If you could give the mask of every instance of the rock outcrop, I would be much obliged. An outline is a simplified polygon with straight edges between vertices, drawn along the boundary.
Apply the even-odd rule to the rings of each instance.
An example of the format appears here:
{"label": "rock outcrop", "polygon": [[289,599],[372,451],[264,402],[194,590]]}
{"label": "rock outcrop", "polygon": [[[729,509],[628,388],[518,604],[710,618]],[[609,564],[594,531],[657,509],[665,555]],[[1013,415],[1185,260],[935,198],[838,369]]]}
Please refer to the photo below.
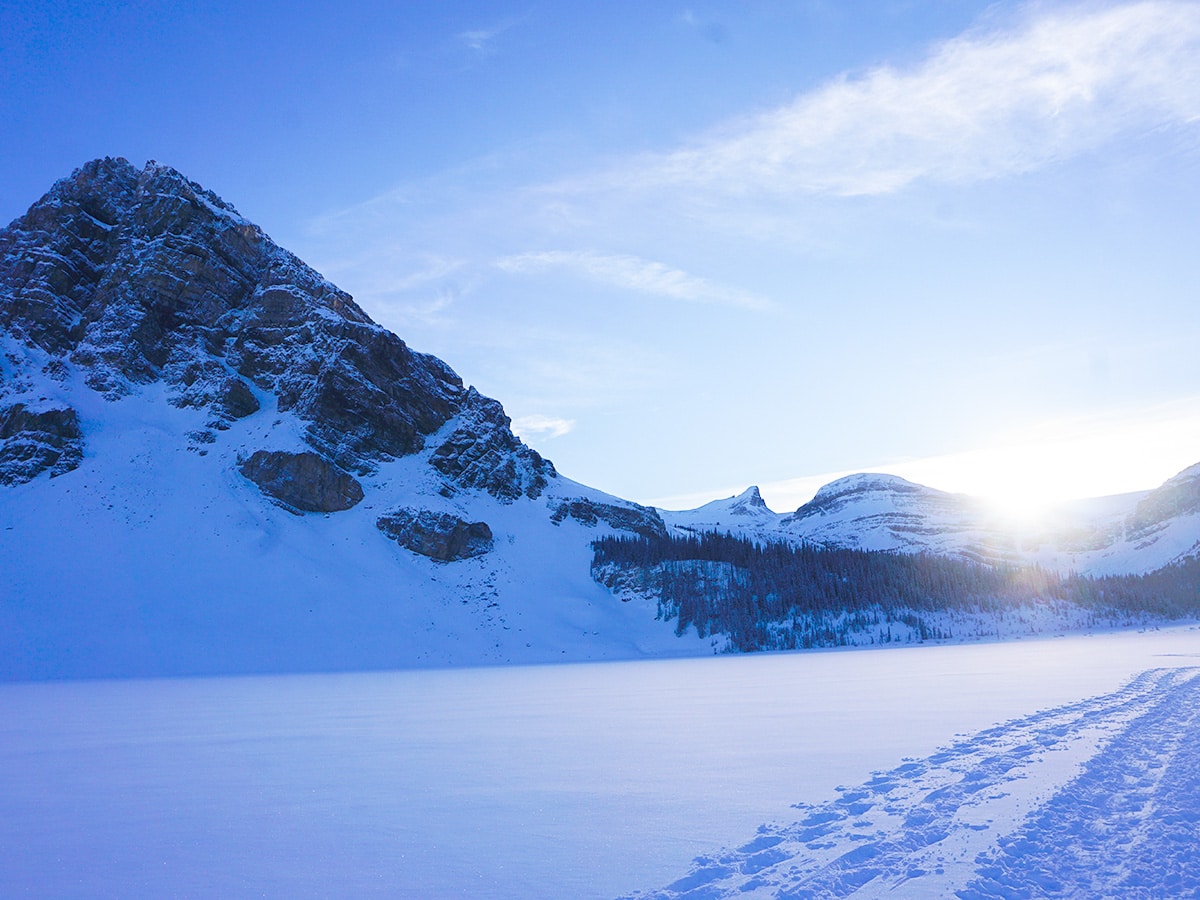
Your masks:
{"label": "rock outcrop", "polygon": [[481,489],[505,502],[510,502],[522,496],[537,498],[546,487],[548,478],[557,477],[553,465],[519,440],[511,431],[511,423],[498,402],[483,396],[471,388],[467,393],[455,430],[432,454],[430,464],[455,484],[467,488]]}
{"label": "rock outcrop", "polygon": [[1165,528],[1174,518],[1200,514],[1200,463],[1184,470],[1149,493],[1137,503],[1135,510],[1125,523],[1127,539],[1133,541],[1145,540]]}
{"label": "rock outcrop", "polygon": [[406,549],[440,562],[450,562],[482,555],[490,551],[493,545],[492,531],[486,522],[469,522],[447,513],[401,508],[377,519],[376,525],[379,530]]}
{"label": "rock outcrop", "polygon": [[11,485],[29,481],[48,470],[51,478],[75,469],[82,459],[83,439],[76,410],[69,408],[52,408],[36,411],[20,402],[0,409],[0,484]]}
{"label": "rock outcrop", "polygon": [[768,508],[757,486],[751,486],[739,494],[728,498],[712,501],[693,510],[669,511],[661,513],[670,530],[682,534],[701,534],[707,532],[721,532],[732,533],[762,541],[778,540],[781,536],[777,528],[781,517]]}
{"label": "rock outcrop", "polygon": [[362,500],[364,495],[361,484],[352,476],[313,452],[307,451],[298,453],[259,450],[239,464],[241,473],[265,493],[293,511],[329,513],[349,509]]}
{"label": "rock outcrop", "polygon": [[569,517],[587,526],[593,526],[602,521],[617,530],[627,531],[645,537],[666,537],[666,527],[661,517],[655,509],[634,504],[623,506],[580,498],[559,503],[552,513],[551,518],[557,525]]}
{"label": "rock outcrop", "polygon": [[762,497],[759,489],[756,485],[752,485],[741,494],[731,499],[728,503],[729,515],[748,518],[758,517],[770,512]]}
{"label": "rock outcrop", "polygon": [[449,367],[435,357],[412,351],[400,338],[373,322],[351,297],[278,245],[225,201],[170,168],[151,162],[140,170],[121,158],[91,161],[58,184],[0,234],[0,329],[59,362],[79,369],[90,387],[114,401],[151,382],[165,382],[171,403],[208,412],[207,430],[195,432],[197,443],[212,443],[214,434],[255,413],[264,401],[304,422],[304,440],[318,455],[357,476],[372,473],[380,463],[422,451],[428,437],[456,419],[452,433],[437,449],[432,462],[450,491],[477,487],[503,500],[538,496],[554,468],[514,436],[499,404],[468,389]]}
{"label": "rock outcrop", "polygon": [[92,161],[55,187],[0,236],[0,323],[48,352],[66,356],[85,369],[90,387],[116,398],[142,383],[165,379],[185,405],[209,404],[218,420],[250,413],[256,404],[245,380],[278,396],[279,410],[293,410],[309,424],[307,437],[312,446],[350,470],[369,470],[376,461],[421,450],[423,438],[455,414],[466,393],[460,379],[438,359],[411,351],[399,338],[374,324],[353,300],[240,216],[233,207],[170,168],[151,163],[141,170],[118,158]]}

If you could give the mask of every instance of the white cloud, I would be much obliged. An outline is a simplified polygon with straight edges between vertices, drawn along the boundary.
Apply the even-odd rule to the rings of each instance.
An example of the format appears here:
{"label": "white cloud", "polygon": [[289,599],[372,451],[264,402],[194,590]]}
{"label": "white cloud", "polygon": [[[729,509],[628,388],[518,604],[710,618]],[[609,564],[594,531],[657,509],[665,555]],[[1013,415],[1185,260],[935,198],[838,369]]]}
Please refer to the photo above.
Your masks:
{"label": "white cloud", "polygon": [[544,435],[550,438],[560,437],[571,431],[575,424],[574,420],[544,415],[534,414],[519,417],[512,420],[512,429],[514,433],[523,438],[533,435]]}
{"label": "white cloud", "polygon": [[879,67],[857,77],[843,76],[783,107],[729,124],[719,132],[674,152],[643,157],[589,184],[593,187],[644,189],[656,186],[682,186],[733,195],[791,192],[854,195],[890,193],[921,179],[961,183],[1020,173],[1086,152],[1124,135],[1200,120],[1200,3],[1151,0],[1112,6],[1073,6],[1049,12],[1031,6],[1020,25],[999,31],[970,33],[936,46],[922,62],[909,68]]}
{"label": "white cloud", "polygon": [[370,278],[363,287],[373,295],[396,295],[425,289],[445,282],[450,276],[460,272],[466,264],[465,260],[437,254],[424,254],[414,261],[408,253],[378,251],[372,254],[363,255],[347,260],[336,260],[326,263],[323,270],[336,274],[343,271],[358,272],[363,268],[364,256],[378,263]]}
{"label": "white cloud", "polygon": [[624,289],[691,302],[712,303],[758,309],[766,308],[771,304],[764,298],[745,290],[716,283],[661,263],[627,255],[607,255],[586,251],[546,251],[526,253],[502,258],[495,263],[501,270],[512,273],[524,273],[559,268],[575,270],[596,281]]}
{"label": "white cloud", "polygon": [[413,300],[408,302],[390,301],[378,298],[373,298],[375,306],[392,318],[402,323],[418,322],[427,325],[443,324],[447,321],[445,314],[454,304],[459,297],[453,292],[443,288],[432,296],[422,300]]}
{"label": "white cloud", "polygon": [[487,51],[489,42],[497,35],[496,30],[482,29],[465,31],[458,35],[459,40],[471,49],[479,51]]}
{"label": "white cloud", "polygon": [[445,255],[408,253],[402,248],[388,246],[366,252],[357,247],[353,255],[323,259],[314,256],[314,264],[336,282],[349,288],[357,300],[377,318],[383,317],[390,327],[413,322],[432,324],[444,322],[446,312],[462,297],[474,288],[477,276],[468,270],[465,260]]}
{"label": "white cloud", "polygon": [[491,27],[467,30],[456,35],[457,39],[473,51],[484,53],[494,52],[493,43],[496,38],[513,27],[516,21],[507,21]]}

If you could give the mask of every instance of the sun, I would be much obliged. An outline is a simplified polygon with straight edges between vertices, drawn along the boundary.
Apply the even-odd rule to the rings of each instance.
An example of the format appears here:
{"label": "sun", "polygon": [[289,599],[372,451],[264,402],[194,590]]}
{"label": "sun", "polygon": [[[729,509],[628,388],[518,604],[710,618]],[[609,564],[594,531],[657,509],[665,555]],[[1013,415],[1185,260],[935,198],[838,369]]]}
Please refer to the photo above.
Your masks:
{"label": "sun", "polygon": [[1056,483],[1047,479],[1026,479],[1015,477],[1005,482],[1003,481],[987,487],[986,492],[976,494],[992,517],[1000,524],[1016,531],[1035,531],[1047,525],[1054,511],[1076,497],[1061,495]]}
{"label": "sun", "polygon": [[1133,453],[1123,453],[1119,446],[1080,439],[1045,442],[1015,443],[915,461],[891,468],[895,473],[910,480],[942,490],[967,494],[980,500],[1000,525],[1025,531],[1048,524],[1056,510],[1074,500],[1152,488],[1174,472],[1169,464],[1160,472],[1144,473],[1138,464],[1146,461]]}

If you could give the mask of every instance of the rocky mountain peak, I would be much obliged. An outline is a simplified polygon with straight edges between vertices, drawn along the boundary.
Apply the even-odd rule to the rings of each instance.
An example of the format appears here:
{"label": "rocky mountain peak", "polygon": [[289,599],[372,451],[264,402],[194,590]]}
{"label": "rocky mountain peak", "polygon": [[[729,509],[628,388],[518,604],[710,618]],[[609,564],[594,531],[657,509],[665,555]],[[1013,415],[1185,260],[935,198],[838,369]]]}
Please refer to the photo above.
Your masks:
{"label": "rocky mountain peak", "polygon": [[231,206],[171,168],[151,162],[140,171],[123,159],[94,160],[61,181],[0,235],[1,284],[11,296],[0,321],[50,352],[68,351],[93,368],[97,386],[121,392],[121,381],[144,382],[158,378],[182,336],[195,337],[198,328],[232,332],[238,318],[265,325],[295,324],[323,313],[350,323],[369,325],[371,321],[352,299],[272,241]]}
{"label": "rocky mountain peak", "polygon": [[[279,413],[292,413],[306,425],[304,440],[317,454],[350,473],[367,474],[381,462],[422,451],[427,438],[459,414],[470,419],[483,447],[471,452],[472,435],[456,429],[453,449],[442,455],[472,463],[441,468],[446,478],[508,498],[535,493],[554,469],[514,436],[499,404],[470,393],[455,372],[434,356],[413,352],[400,338],[373,322],[351,297],[274,242],[227,203],[168,166],[149,161],[141,170],[121,158],[91,161],[60,182],[0,234],[0,330],[49,357],[61,377],[69,367],[79,371],[88,387],[115,401],[149,383],[164,382],[172,405],[206,410],[210,416],[206,441],[269,401]],[[501,472],[485,477],[480,470],[494,462]]]}
{"label": "rocky mountain peak", "polygon": [[734,515],[756,516],[764,512],[770,512],[762,497],[758,487],[752,485],[740,494],[734,497],[729,503],[729,512]]}

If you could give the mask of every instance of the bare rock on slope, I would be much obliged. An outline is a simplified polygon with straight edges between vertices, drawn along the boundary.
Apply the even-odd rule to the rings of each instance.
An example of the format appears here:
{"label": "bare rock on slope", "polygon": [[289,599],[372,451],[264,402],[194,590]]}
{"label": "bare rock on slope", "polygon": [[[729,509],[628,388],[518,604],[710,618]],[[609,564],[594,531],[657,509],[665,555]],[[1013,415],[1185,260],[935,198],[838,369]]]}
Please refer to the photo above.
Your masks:
{"label": "bare rock on slope", "polygon": [[51,478],[77,468],[82,458],[83,438],[76,411],[69,407],[47,409],[36,411],[19,402],[0,409],[0,484],[11,485],[27,482],[48,470]]}
{"label": "bare rock on slope", "polygon": [[1139,501],[1135,510],[1126,523],[1127,538],[1133,540],[1144,540],[1164,529],[1173,519],[1200,513],[1200,464],[1189,467],[1170,479]]}
{"label": "bare rock on slope", "polygon": [[493,549],[493,537],[490,527],[484,522],[469,522],[447,513],[401,508],[379,518],[376,524],[381,532],[407,549],[440,562],[449,562],[481,555]]}
{"label": "bare rock on slope", "polygon": [[68,358],[84,370],[88,385],[114,399],[130,392],[136,385],[165,380],[184,405],[211,404],[215,417],[229,418],[252,406],[248,389],[230,397],[229,380],[237,377],[278,396],[280,411],[292,410],[309,425],[305,438],[317,450],[350,470],[370,470],[376,462],[421,450],[424,438],[456,413],[466,392],[459,377],[439,359],[411,351],[400,338],[372,322],[349,296],[271,240],[231,206],[170,168],[149,162],[141,171],[122,159],[95,160],[62,181],[0,235],[0,326],[53,355]]}
{"label": "bare rock on slope", "polygon": [[455,431],[431,454],[430,465],[461,487],[485,490],[503,502],[510,502],[522,496],[537,498],[546,486],[548,478],[557,477],[553,465],[523,443],[512,433],[510,420],[499,403],[480,394],[472,388],[467,392]]}
{"label": "bare rock on slope", "polygon": [[171,404],[210,412],[209,428],[227,429],[266,402],[304,422],[304,440],[316,453],[350,473],[367,475],[384,462],[424,450],[427,439],[453,419],[452,432],[431,459],[450,493],[463,488],[481,489],[503,500],[537,496],[555,469],[514,435],[500,405],[466,388],[457,374],[438,358],[413,351],[397,336],[375,323],[348,295],[284,249],[224,200],[167,166],[151,162],[140,169],[117,157],[91,161],[60,182],[0,234],[0,330],[79,373],[90,387],[114,401],[152,382],[166,383]]}
{"label": "bare rock on slope", "polygon": [[364,491],[357,480],[318,455],[308,451],[298,453],[259,450],[240,464],[240,472],[268,495],[292,509],[307,512],[333,512],[349,509],[362,500]]}
{"label": "bare rock on slope", "polygon": [[617,530],[627,531],[647,538],[666,537],[666,526],[656,509],[635,504],[619,505],[579,498],[560,502],[552,513],[551,520],[557,525],[569,517],[587,526],[593,526],[602,521]]}

